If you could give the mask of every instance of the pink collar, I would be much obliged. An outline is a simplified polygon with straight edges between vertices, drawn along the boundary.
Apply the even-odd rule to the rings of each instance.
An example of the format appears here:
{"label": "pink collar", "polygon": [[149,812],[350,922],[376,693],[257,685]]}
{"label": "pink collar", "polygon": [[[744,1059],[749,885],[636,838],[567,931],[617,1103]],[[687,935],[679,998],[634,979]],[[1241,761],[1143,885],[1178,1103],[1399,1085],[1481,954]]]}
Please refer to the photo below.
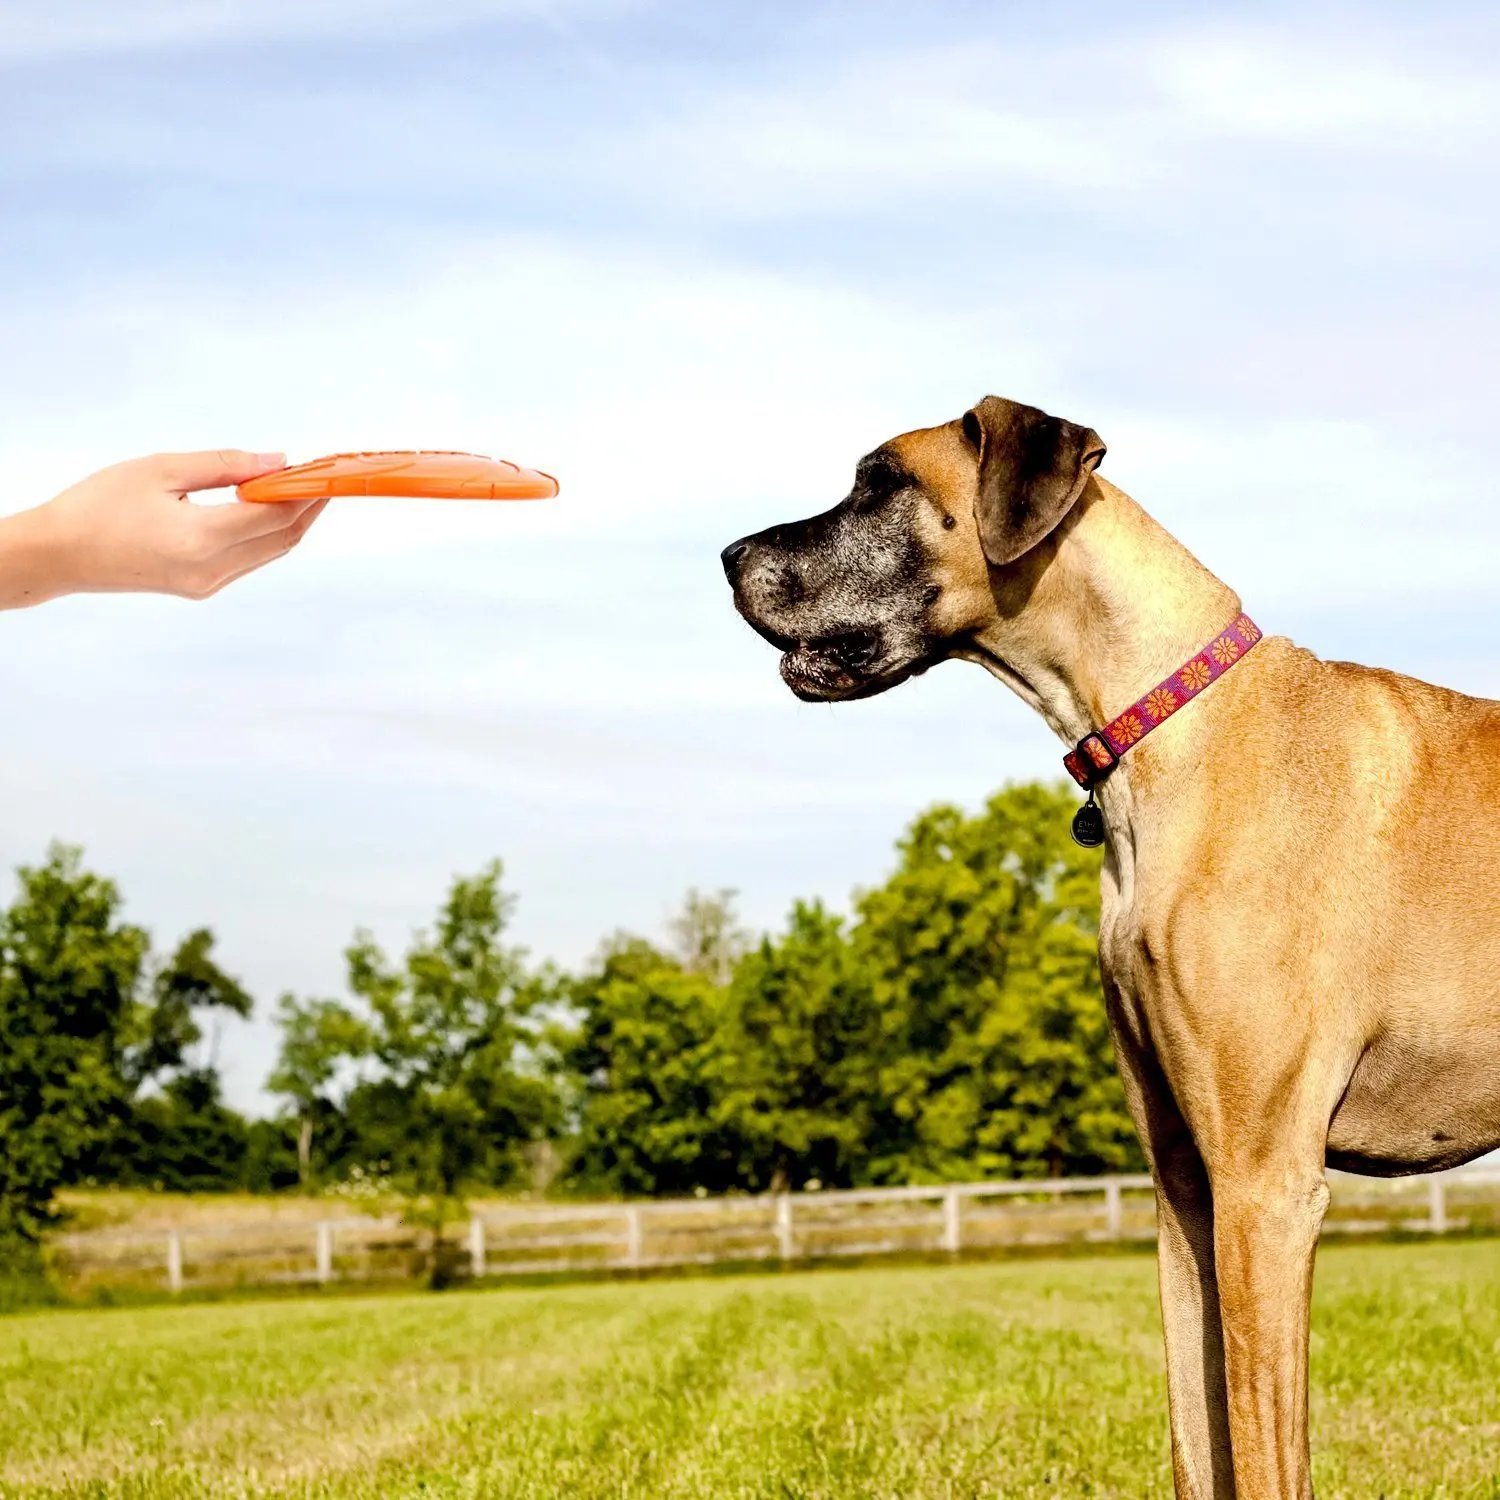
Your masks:
{"label": "pink collar", "polygon": [[1263,634],[1247,615],[1240,615],[1195,656],[1107,725],[1084,736],[1064,758],[1065,769],[1080,786],[1091,791],[1112,772],[1122,755],[1248,654]]}

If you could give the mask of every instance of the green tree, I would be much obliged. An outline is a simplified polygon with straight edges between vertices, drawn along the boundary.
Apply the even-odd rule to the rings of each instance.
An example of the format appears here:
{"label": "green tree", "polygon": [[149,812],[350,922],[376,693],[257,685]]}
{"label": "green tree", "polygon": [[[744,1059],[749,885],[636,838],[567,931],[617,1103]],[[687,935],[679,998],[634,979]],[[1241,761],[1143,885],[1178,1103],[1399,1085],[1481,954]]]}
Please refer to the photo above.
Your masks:
{"label": "green tree", "polygon": [[[522,952],[501,942],[514,903],[501,889],[502,866],[495,860],[475,876],[455,878],[432,934],[418,934],[399,966],[389,960],[367,932],[358,932],[347,954],[349,988],[359,1005],[340,1014],[337,1007],[283,1011],[293,1018],[292,1056],[283,1055],[282,1084],[323,1088],[341,1060],[367,1062],[370,1071],[348,1093],[344,1106],[356,1150],[385,1163],[411,1194],[450,1200],[466,1182],[502,1183],[518,1169],[523,1146],[555,1127],[560,1113],[555,1089],[536,1056],[539,1028],[534,1017],[540,991],[527,975]],[[331,1038],[343,1051],[322,1045]],[[310,1032],[313,1045],[299,1051]]]}
{"label": "green tree", "polygon": [[848,1185],[859,1166],[872,1130],[881,1037],[870,985],[859,969],[842,921],[817,903],[796,903],[784,935],[765,939],[738,962],[727,992],[713,1050],[714,1116],[735,1142],[740,1184],[753,1190],[783,1191],[815,1180],[827,1186]]}
{"label": "green tree", "polygon": [[80,850],[53,844],[43,865],[19,869],[20,894],[0,918],[0,1240],[16,1259],[24,1258],[53,1217],[53,1195],[116,1128],[132,1093],[128,1056],[141,1035],[137,995],[148,950],[148,936],[141,928],[118,921],[120,895],[114,883],[83,870]]}
{"label": "green tree", "polygon": [[297,1177],[304,1188],[314,1179],[312,1155],[316,1123],[335,1114],[337,1108],[330,1094],[331,1085],[355,1058],[365,1055],[374,1043],[367,1024],[338,1001],[323,999],[302,1000],[285,993],[278,1002],[277,1018],[281,1039],[278,1061],[267,1081],[268,1090],[291,1100],[297,1116]]}
{"label": "green tree", "polygon": [[[297,1122],[284,1118],[262,1118],[247,1121],[245,1153],[240,1173],[240,1185],[243,1190],[254,1193],[278,1192],[297,1186],[301,1182],[297,1161]],[[337,1126],[343,1119],[335,1111],[331,1117]]]}
{"label": "green tree", "polygon": [[594,970],[564,985],[576,1024],[557,1044],[563,1066],[576,1082],[576,1136],[570,1175],[591,1189],[657,1195],[685,1193],[699,1187],[719,1191],[738,1185],[736,1157],[728,1132],[716,1119],[715,1040],[723,1005],[723,990],[706,974],[692,971],[643,940],[621,936],[606,945]]}
{"label": "green tree", "polygon": [[220,1192],[245,1185],[250,1123],[222,1102],[217,1071],[207,1068],[182,1068],[167,1078],[159,1090],[137,1100],[110,1139],[100,1163],[92,1171],[104,1181],[145,1185],[176,1192]]}
{"label": "green tree", "polygon": [[213,957],[215,938],[207,927],[190,932],[167,961],[157,966],[142,999],[135,1004],[130,1030],[132,1041],[121,1056],[122,1080],[126,1101],[108,1135],[77,1167],[77,1173],[102,1182],[153,1185],[179,1191],[210,1191],[231,1189],[242,1182],[250,1127],[248,1121],[223,1103],[214,1056],[194,1058],[191,1053],[204,1039],[202,1018],[207,1011],[249,1017],[254,1003],[240,983],[221,968]]}
{"label": "green tree", "polygon": [[1059,1175],[1135,1166],[1141,1160],[1114,1065],[1097,972],[1098,854],[1079,849],[1066,834],[1074,797],[1065,788],[1027,785],[1006,787],[977,818],[941,805],[918,817],[899,846],[900,866],[886,883],[860,896],[853,942],[880,1015],[878,1102],[866,1171],[872,1181],[949,1179],[966,1175]]}
{"label": "green tree", "polygon": [[238,981],[220,968],[213,956],[215,938],[210,929],[201,928],[191,932],[154,976],[151,986],[151,1002],[138,1029],[142,1037],[128,1058],[127,1069],[132,1081],[139,1084],[184,1067],[189,1051],[204,1039],[200,1018],[205,1011],[218,1011],[247,1019],[253,1012],[253,1000]]}
{"label": "green tree", "polygon": [[18,897],[0,917],[0,1240],[25,1252],[52,1220],[55,1189],[88,1175],[110,1181],[160,1182],[179,1187],[229,1187],[239,1179],[248,1126],[222,1102],[212,1061],[191,1060],[190,1051],[204,1039],[200,1018],[206,1010],[249,1015],[251,996],[213,960],[214,935],[206,928],[193,931],[153,973],[148,933],[119,919],[121,900],[117,885],[84,869],[80,850],[54,844],[42,866],[20,868]]}

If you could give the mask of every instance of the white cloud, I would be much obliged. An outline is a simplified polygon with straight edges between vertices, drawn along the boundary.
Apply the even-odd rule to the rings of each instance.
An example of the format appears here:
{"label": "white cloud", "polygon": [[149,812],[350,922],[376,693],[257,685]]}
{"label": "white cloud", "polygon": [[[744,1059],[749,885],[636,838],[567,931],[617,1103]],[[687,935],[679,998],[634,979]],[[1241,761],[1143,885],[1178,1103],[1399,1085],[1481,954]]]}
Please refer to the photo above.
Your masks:
{"label": "white cloud", "polygon": [[1107,63],[1099,49],[1056,51],[977,38],[967,43],[848,52],[833,59],[810,58],[755,86],[716,87],[662,109],[644,129],[606,143],[601,164],[612,173],[641,153],[661,160],[664,170],[646,185],[735,213],[828,215],[857,206],[925,214],[934,199],[949,200],[956,217],[936,232],[963,233],[965,206],[982,211],[985,193],[1006,182],[1051,194],[1093,193],[1112,198],[1171,180],[1172,164],[1154,147],[1156,132],[1149,118],[1092,87],[1103,84]]}
{"label": "white cloud", "polygon": [[1172,218],[1173,198],[1234,197],[1250,164],[1215,165],[1214,149],[1231,138],[1345,154],[1458,161],[1492,160],[1500,148],[1500,109],[1494,72],[1462,56],[1425,53],[1408,45],[1402,29],[1366,27],[1356,39],[1312,13],[1271,25],[1181,24],[1169,16],[1063,39],[1019,31],[1000,38],[977,28],[961,40],[891,47],[856,45],[829,58],[813,50],[752,83],[723,83],[663,104],[647,125],[607,141],[599,157],[606,172],[617,175],[644,154],[662,164],[640,180],[640,191],[747,217],[829,216],[858,209],[924,215],[945,204],[933,232],[956,237],[994,216],[997,192],[1014,204],[1061,199],[1106,220],[1123,210]]}
{"label": "white cloud", "polygon": [[639,151],[662,158],[670,170],[662,182],[722,209],[748,213],[823,214],[882,201],[897,213],[904,197],[918,213],[934,198],[982,194],[998,181],[1016,181],[1049,191],[1121,193],[1160,177],[1160,166],[1127,135],[1109,129],[1092,110],[1029,110],[998,101],[984,50],[857,57],[843,60],[831,75],[803,76],[757,90],[719,90],[679,115],[610,145],[605,164],[616,169]]}
{"label": "white cloud", "polygon": [[1225,29],[1173,39],[1161,48],[1152,71],[1169,99],[1202,126],[1245,137],[1377,154],[1438,154],[1446,161],[1493,158],[1500,147],[1500,110],[1493,73],[1479,73],[1470,62],[1403,57],[1389,46],[1372,48],[1372,37],[1325,32],[1314,23],[1293,41],[1279,28]]}

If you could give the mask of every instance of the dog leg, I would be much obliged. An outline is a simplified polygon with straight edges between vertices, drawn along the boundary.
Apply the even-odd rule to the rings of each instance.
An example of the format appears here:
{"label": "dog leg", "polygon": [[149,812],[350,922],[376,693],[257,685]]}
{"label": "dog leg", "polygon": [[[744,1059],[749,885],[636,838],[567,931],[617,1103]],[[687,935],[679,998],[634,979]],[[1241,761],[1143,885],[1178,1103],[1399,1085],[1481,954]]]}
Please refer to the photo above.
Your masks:
{"label": "dog leg", "polygon": [[1213,1205],[1204,1166],[1190,1138],[1157,1159],[1158,1278],[1166,1347],[1174,1481],[1177,1500],[1234,1500],[1236,1489],[1232,1464],[1224,1346],[1215,1253]]}
{"label": "dog leg", "polygon": [[1127,1102],[1156,1182],[1159,1286],[1166,1354],[1174,1484],[1177,1500],[1235,1500],[1225,1379],[1224,1354],[1215,1261],[1212,1200],[1205,1166],[1140,1022],[1113,987],[1107,988],[1109,1014]]}
{"label": "dog leg", "polygon": [[1309,1312],[1315,1249],[1328,1198],[1320,1153],[1301,1152],[1289,1161],[1284,1150],[1247,1171],[1242,1166],[1213,1173],[1215,1258],[1224,1338],[1230,1426],[1237,1493],[1246,1500],[1312,1500],[1307,1419]]}

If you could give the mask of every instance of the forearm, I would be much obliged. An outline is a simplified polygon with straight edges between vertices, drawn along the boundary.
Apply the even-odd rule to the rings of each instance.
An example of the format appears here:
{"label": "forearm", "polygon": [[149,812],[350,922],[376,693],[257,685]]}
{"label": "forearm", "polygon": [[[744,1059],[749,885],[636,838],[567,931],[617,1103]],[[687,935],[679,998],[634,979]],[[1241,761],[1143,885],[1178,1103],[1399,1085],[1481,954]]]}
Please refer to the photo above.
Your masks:
{"label": "forearm", "polygon": [[71,591],[66,563],[66,548],[53,512],[46,505],[0,518],[0,610],[18,608],[41,603]]}

